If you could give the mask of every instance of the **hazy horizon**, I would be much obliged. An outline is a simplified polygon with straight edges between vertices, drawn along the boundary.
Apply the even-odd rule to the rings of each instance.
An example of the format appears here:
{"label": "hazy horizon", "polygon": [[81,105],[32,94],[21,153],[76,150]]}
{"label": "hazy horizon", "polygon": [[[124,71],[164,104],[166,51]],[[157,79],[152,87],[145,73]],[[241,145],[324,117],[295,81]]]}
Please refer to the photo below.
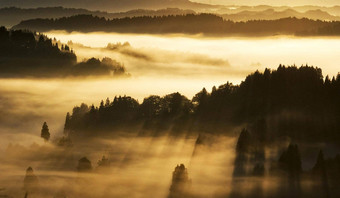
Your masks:
{"label": "hazy horizon", "polygon": [[[160,1],[150,0],[146,0],[135,2],[135,0],[128,0],[124,2],[118,2],[115,0],[100,0],[99,3],[95,1],[91,0],[87,0],[87,5],[82,4],[79,0],[65,1],[61,1],[57,2],[49,1],[34,0],[26,1],[19,0],[13,1],[7,0],[3,0],[3,2],[0,2],[0,7],[8,7],[15,6],[25,8],[48,7],[58,6],[62,6],[70,8],[86,8],[91,10],[112,11],[124,11],[141,8],[144,9],[178,8],[192,9],[190,7],[194,10],[196,9],[201,10],[207,10],[211,9],[210,5],[217,6],[256,6],[260,5],[277,6],[323,6],[327,7],[336,6],[340,5],[337,0],[327,0],[323,1],[315,0],[299,0],[295,1],[291,0],[287,1],[279,0],[265,0],[257,1],[245,0],[241,0],[237,2],[230,0],[178,0],[174,1],[164,0]],[[199,3],[201,4],[194,4]]]}

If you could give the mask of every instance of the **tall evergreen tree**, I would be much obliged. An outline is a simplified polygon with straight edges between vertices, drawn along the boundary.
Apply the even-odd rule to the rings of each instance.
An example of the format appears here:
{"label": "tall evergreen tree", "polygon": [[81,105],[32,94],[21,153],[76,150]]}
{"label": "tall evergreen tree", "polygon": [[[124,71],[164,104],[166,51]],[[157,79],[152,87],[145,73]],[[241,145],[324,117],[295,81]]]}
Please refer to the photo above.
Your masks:
{"label": "tall evergreen tree", "polygon": [[65,120],[64,129],[64,135],[68,135],[68,134],[70,127],[70,121],[71,117],[69,112],[67,112]]}
{"label": "tall evergreen tree", "polygon": [[78,162],[77,170],[80,172],[88,172],[92,170],[92,165],[90,160],[85,157],[81,158]]}
{"label": "tall evergreen tree", "polygon": [[316,182],[320,182],[323,190],[323,195],[325,198],[329,198],[330,196],[328,180],[327,172],[326,167],[326,165],[323,152],[324,151],[320,150],[318,155],[316,163],[313,168],[312,170],[315,176],[317,176]]}
{"label": "tall evergreen tree", "polygon": [[33,169],[30,167],[29,166],[26,170],[26,174],[24,180],[24,189],[26,192],[28,194],[33,192],[33,193],[37,191],[38,189],[39,181],[38,183],[38,178],[34,173]]}
{"label": "tall evergreen tree", "polygon": [[174,171],[173,172],[172,179],[172,183],[170,188],[170,192],[168,198],[177,198],[188,197],[188,189],[191,183],[191,181],[189,178],[187,168],[185,168],[184,164],[180,164],[182,165],[177,165]]}
{"label": "tall evergreen tree", "polygon": [[238,177],[247,176],[248,172],[247,168],[248,166],[251,149],[251,139],[250,134],[247,129],[243,129],[239,136],[236,147],[236,156],[235,160],[234,165],[233,177]]}
{"label": "tall evergreen tree", "polygon": [[41,136],[46,142],[49,141],[50,137],[49,129],[47,124],[48,123],[44,122],[41,130]]}

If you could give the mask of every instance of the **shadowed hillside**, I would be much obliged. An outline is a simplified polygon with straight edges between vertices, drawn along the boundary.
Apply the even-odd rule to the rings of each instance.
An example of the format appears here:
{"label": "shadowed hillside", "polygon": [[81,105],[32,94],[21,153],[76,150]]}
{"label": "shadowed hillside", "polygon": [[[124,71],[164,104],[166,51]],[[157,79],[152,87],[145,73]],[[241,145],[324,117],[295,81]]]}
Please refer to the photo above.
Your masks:
{"label": "shadowed hillside", "polygon": [[102,76],[125,75],[125,68],[119,64],[119,63],[108,58],[105,58],[101,61],[97,59],[93,58],[77,64],[77,58],[74,52],[68,45],[63,45],[59,46],[60,42],[50,39],[43,35],[21,30],[16,30],[10,31],[3,27],[0,27],[0,67],[1,77],[21,77],[25,76],[46,77],[81,76]]}
{"label": "shadowed hillside", "polygon": [[170,130],[175,135],[183,132],[198,131],[215,134],[225,134],[229,127],[233,126],[251,125],[259,123],[264,123],[268,130],[265,134],[256,134],[265,142],[283,137],[287,137],[297,141],[330,141],[340,145],[340,136],[337,132],[340,128],[340,107],[338,102],[340,98],[340,76],[331,79],[327,77],[323,80],[321,69],[305,66],[299,68],[279,66],[277,70],[266,69],[264,73],[256,72],[250,75],[239,85],[234,85],[229,82],[216,88],[209,92],[205,89],[198,93],[190,100],[179,93],[174,93],[163,96],[152,96],[145,98],[142,103],[128,96],[121,96],[101,102],[99,107],[83,104],[73,109],[72,115],[67,117],[66,128],[73,135],[80,135],[86,133],[91,136],[91,131],[96,131],[96,135],[104,131],[115,129],[132,130],[139,129],[142,134],[152,131],[154,136]]}

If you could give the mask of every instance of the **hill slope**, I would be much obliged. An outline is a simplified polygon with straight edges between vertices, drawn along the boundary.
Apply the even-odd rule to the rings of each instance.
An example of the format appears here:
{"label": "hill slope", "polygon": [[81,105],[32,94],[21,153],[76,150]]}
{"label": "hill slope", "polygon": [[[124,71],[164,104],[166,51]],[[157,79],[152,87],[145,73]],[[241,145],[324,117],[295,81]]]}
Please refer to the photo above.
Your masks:
{"label": "hill slope", "polygon": [[192,10],[184,10],[176,8],[171,8],[156,10],[146,10],[144,9],[132,10],[125,12],[121,12],[111,13],[100,11],[92,11],[85,9],[66,8],[60,7],[50,7],[30,8],[26,8],[9,7],[11,8],[5,7],[0,9],[0,24],[7,27],[11,27],[19,23],[24,20],[39,18],[54,18],[69,17],[75,15],[86,14],[90,14],[96,16],[104,17],[109,19],[116,18],[130,17],[139,16],[157,16],[178,15],[189,14],[196,13]]}
{"label": "hill slope", "polygon": [[93,32],[98,31],[126,33],[144,33],[157,34],[172,33],[195,34],[202,34],[218,36],[262,36],[285,35],[340,35],[336,27],[340,25],[340,22],[328,22],[317,20],[290,18],[286,18],[275,20],[258,20],[243,22],[238,22],[228,21],[219,16],[211,14],[189,14],[187,15],[155,17],[149,17],[145,16],[141,17],[124,18],[108,20],[104,18],[88,15],[80,15],[55,19],[36,19],[24,21],[12,28],[15,29],[28,29],[43,32],[54,30],[60,30],[84,32]]}
{"label": "hill slope", "polygon": [[13,6],[25,8],[44,7],[61,6],[71,8],[81,8],[93,10],[97,10],[113,12],[117,12],[126,11],[134,9],[154,9],[177,8],[186,9],[203,10],[218,7],[220,6],[213,6],[211,5],[192,2],[188,0],[71,0],[57,0],[59,1],[51,0],[15,0],[17,1],[9,0],[2,0],[0,3],[0,7],[9,7]]}

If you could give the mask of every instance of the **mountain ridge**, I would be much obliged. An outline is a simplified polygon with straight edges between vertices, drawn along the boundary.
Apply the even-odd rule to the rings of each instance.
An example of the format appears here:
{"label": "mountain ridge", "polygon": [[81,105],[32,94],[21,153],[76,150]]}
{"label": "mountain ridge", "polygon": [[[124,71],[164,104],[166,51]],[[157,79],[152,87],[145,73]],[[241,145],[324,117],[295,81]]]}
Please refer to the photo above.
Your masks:
{"label": "mountain ridge", "polygon": [[0,3],[0,7],[11,7],[13,6],[25,8],[44,7],[52,7],[61,6],[69,8],[79,8],[97,10],[105,11],[110,12],[117,12],[126,11],[134,9],[164,9],[170,7],[175,7],[183,9],[188,9],[201,10],[221,7],[217,5],[212,5],[194,2],[187,0],[123,0],[125,1],[117,0],[76,0],[72,1],[66,0],[61,0],[57,1],[51,0],[15,0],[17,1],[9,0],[4,0]]}
{"label": "mountain ridge", "polygon": [[115,12],[113,13],[101,11],[95,11],[84,9],[75,8],[53,7],[26,8],[10,7],[0,8],[0,24],[9,27],[11,27],[19,23],[24,20],[39,18],[52,18],[69,17],[74,15],[85,14],[108,18],[108,19],[129,17],[138,16],[155,16],[172,15],[193,14],[197,12],[191,10],[187,10],[176,8],[170,8],[155,10],[139,9],[131,10],[124,12]]}

